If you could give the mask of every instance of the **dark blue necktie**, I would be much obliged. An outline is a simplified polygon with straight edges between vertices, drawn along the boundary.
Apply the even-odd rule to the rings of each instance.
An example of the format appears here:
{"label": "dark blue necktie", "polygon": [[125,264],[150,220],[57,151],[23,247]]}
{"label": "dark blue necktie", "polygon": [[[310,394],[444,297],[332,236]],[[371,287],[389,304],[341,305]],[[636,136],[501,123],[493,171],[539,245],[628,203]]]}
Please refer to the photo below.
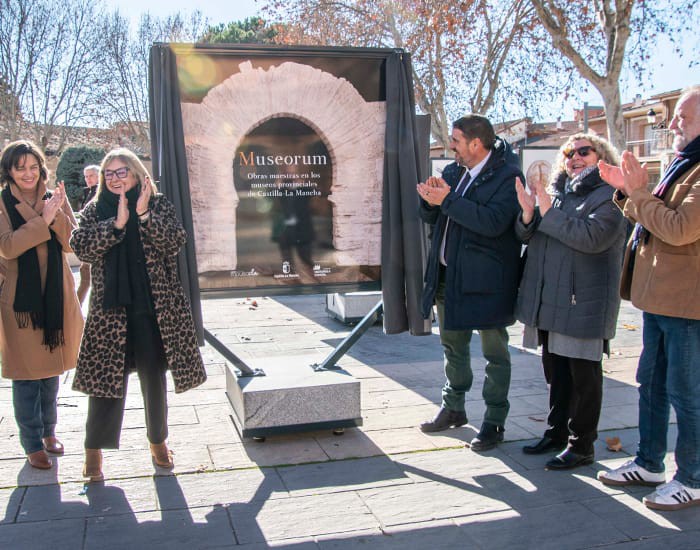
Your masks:
{"label": "dark blue necktie", "polygon": [[[454,192],[461,197],[464,193],[471,179],[471,174],[467,169],[466,173],[460,182]],[[444,247],[445,255],[445,260],[447,260],[447,255],[448,245],[451,228],[451,224],[449,218],[446,223],[445,236],[445,243]]]}
{"label": "dark blue necktie", "polygon": [[471,174],[467,171],[466,170],[466,174],[459,183],[455,191],[458,195],[462,196],[463,195],[466,188],[469,183],[471,178]]}

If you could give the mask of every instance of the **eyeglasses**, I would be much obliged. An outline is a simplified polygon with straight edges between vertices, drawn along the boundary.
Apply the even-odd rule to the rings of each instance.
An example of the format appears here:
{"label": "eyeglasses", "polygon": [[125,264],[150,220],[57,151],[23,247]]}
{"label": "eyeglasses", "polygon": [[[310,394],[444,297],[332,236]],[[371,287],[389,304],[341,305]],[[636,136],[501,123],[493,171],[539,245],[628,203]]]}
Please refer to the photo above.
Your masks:
{"label": "eyeglasses", "polygon": [[130,170],[126,165],[115,170],[105,170],[104,173],[105,180],[111,180],[116,178],[120,179],[124,179],[127,175]]}
{"label": "eyeglasses", "polygon": [[583,146],[579,148],[568,148],[563,151],[563,155],[568,159],[572,159],[577,152],[580,157],[586,157],[592,152],[597,152],[593,146]]}

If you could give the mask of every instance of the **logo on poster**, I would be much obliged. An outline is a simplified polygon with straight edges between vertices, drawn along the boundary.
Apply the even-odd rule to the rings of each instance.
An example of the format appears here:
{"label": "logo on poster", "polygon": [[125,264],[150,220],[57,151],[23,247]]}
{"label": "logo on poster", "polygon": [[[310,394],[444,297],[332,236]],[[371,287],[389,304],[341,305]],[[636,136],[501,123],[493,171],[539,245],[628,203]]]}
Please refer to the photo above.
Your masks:
{"label": "logo on poster", "polygon": [[314,276],[319,277],[324,277],[332,272],[331,268],[323,267],[321,267],[321,265],[317,263],[318,264],[314,264],[313,269]]}
{"label": "logo on poster", "polygon": [[233,270],[228,274],[232,277],[256,277],[259,275],[255,268],[252,268],[248,271]]}
{"label": "logo on poster", "polygon": [[289,261],[284,261],[282,264],[282,274],[274,274],[273,277],[275,279],[296,279],[300,278],[300,275],[296,273],[291,273],[291,265]]}

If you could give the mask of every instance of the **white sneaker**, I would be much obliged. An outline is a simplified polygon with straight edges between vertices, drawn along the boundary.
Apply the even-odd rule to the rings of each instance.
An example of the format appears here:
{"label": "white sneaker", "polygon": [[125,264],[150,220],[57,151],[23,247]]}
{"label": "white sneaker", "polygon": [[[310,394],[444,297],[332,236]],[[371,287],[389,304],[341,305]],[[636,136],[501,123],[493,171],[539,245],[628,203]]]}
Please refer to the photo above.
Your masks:
{"label": "white sneaker", "polygon": [[605,485],[616,486],[636,485],[655,486],[665,482],[665,473],[653,473],[638,465],[634,460],[630,460],[619,467],[615,469],[607,471],[599,471],[596,478]]}
{"label": "white sneaker", "polygon": [[649,508],[659,510],[677,510],[696,505],[700,505],[700,488],[695,489],[685,486],[676,479],[662,485],[658,486],[654,492],[644,497],[642,502]]}

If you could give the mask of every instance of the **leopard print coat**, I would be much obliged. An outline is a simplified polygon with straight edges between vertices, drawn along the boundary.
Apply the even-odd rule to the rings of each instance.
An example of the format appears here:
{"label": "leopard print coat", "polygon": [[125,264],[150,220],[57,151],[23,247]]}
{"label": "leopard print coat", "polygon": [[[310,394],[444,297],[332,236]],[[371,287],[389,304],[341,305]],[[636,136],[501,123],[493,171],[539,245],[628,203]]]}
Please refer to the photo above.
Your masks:
{"label": "leopard print coat", "polygon": [[[202,358],[198,348],[189,304],[178,278],[176,255],[186,239],[186,233],[176,216],[174,207],[162,194],[152,196],[150,203],[150,220],[145,224],[139,224],[156,316],[169,369],[173,377],[176,394],[203,384],[206,379]],[[73,232],[70,243],[79,260],[92,264],[92,292],[73,385],[73,389],[97,397],[120,398],[124,392],[123,378],[126,348],[127,318],[124,307],[106,310],[102,307],[104,292],[104,261],[106,252],[125,237],[123,232],[118,237],[114,231],[114,218],[99,221],[94,201],[83,210],[79,228]]]}

